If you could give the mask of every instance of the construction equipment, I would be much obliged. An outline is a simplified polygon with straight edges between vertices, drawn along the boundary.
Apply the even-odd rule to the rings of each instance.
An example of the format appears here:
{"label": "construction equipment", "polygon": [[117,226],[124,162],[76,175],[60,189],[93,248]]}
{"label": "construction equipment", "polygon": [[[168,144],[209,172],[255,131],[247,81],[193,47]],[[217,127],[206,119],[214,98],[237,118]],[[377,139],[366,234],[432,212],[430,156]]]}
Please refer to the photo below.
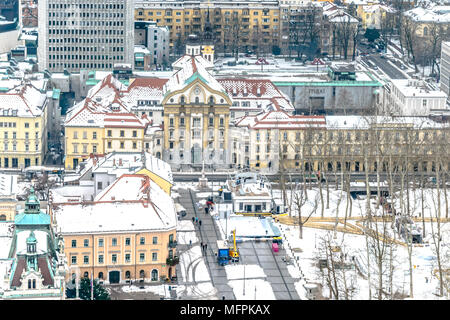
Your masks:
{"label": "construction equipment", "polygon": [[217,257],[217,261],[220,266],[222,266],[227,265],[229,260],[230,260],[230,249],[226,242],[227,241],[218,240],[217,243],[218,248]]}
{"label": "construction equipment", "polygon": [[232,232],[233,238],[233,247],[229,247],[230,257],[233,262],[239,262],[239,250],[237,249],[236,242],[236,238],[235,233],[236,235],[236,230],[235,228]]}

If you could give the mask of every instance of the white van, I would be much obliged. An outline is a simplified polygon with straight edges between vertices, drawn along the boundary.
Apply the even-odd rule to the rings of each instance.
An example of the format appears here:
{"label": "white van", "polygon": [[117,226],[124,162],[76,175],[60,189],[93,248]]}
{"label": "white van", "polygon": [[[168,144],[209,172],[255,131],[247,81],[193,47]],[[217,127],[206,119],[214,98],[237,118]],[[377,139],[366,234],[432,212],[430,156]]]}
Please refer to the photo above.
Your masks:
{"label": "white van", "polygon": [[186,211],[184,207],[180,204],[179,203],[175,203],[175,207],[178,215],[179,217],[180,218],[186,216]]}

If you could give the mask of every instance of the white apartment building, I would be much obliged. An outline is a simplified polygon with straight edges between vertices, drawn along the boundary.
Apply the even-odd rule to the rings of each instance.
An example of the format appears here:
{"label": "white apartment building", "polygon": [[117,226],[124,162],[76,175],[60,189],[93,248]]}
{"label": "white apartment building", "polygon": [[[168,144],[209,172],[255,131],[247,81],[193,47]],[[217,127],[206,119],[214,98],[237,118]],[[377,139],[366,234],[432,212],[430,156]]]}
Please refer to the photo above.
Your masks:
{"label": "white apartment building", "polygon": [[442,42],[441,49],[441,56],[440,77],[440,89],[448,95],[450,94],[450,42]]}
{"label": "white apartment building", "polygon": [[39,29],[38,54],[39,70],[48,70],[54,72],[61,72],[65,70],[77,73],[81,69],[112,70],[115,64],[133,64],[134,60],[134,0],[43,0],[38,3]]}
{"label": "white apartment building", "polygon": [[170,32],[167,26],[159,27],[155,25],[149,25],[147,33],[147,47],[151,53],[152,59],[151,63],[155,65],[169,64],[169,58],[170,36]]}
{"label": "white apartment building", "polygon": [[447,94],[441,91],[433,89],[423,81],[414,79],[399,79],[397,80],[391,80],[390,96],[388,98],[388,103],[385,107],[390,110],[385,110],[388,114],[406,116],[427,116],[434,111],[441,111],[446,109]]}

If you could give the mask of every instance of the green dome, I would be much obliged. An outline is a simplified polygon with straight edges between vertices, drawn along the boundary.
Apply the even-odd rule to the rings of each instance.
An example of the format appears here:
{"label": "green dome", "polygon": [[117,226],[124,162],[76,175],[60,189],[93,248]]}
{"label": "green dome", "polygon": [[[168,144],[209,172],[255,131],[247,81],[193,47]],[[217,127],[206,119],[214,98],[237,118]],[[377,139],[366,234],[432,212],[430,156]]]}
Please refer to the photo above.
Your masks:
{"label": "green dome", "polygon": [[34,188],[32,187],[31,187],[29,196],[28,197],[25,203],[25,212],[28,213],[40,213],[40,202],[35,194]]}
{"label": "green dome", "polygon": [[35,236],[33,231],[31,231],[29,236],[26,241],[28,245],[29,244],[32,244],[37,242],[37,240]]}

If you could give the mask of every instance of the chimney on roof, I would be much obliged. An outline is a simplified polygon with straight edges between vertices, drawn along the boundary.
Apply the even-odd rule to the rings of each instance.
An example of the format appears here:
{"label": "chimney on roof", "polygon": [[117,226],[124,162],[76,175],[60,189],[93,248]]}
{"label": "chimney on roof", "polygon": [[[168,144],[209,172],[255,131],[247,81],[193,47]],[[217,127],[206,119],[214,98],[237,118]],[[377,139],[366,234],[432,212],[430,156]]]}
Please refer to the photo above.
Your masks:
{"label": "chimney on roof", "polygon": [[260,97],[261,95],[261,91],[259,86],[257,89],[257,96]]}
{"label": "chimney on roof", "polygon": [[115,159],[113,159],[113,166],[117,165],[116,164]]}
{"label": "chimney on roof", "polygon": [[119,166],[122,166],[122,160],[123,159],[119,158]]}
{"label": "chimney on roof", "polygon": [[247,87],[244,87],[244,96],[247,96],[248,94],[248,92]]}

